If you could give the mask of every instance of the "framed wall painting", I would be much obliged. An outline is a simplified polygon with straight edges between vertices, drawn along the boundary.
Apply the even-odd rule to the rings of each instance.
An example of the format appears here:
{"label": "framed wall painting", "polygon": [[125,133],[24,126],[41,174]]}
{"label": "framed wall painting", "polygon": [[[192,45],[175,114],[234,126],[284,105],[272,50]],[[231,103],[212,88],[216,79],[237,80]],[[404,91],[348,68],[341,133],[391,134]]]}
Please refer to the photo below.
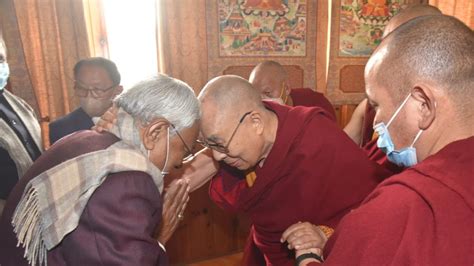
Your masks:
{"label": "framed wall painting", "polygon": [[339,8],[339,46],[338,55],[342,57],[368,57],[381,41],[384,28],[390,19],[406,6],[405,0],[341,0]]}
{"label": "framed wall painting", "polygon": [[306,0],[218,0],[217,10],[219,56],[224,57],[250,57],[269,56],[302,57],[306,56],[307,40],[307,5]]}

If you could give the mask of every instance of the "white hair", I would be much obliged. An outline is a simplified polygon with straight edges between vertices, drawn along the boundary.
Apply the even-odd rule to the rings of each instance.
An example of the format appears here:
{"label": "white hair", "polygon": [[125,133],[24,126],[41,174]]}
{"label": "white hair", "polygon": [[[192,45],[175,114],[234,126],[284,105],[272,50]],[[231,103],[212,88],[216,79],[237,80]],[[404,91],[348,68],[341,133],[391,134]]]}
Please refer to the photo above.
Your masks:
{"label": "white hair", "polygon": [[170,77],[163,74],[158,74],[158,76],[147,79],[138,83],[128,90],[119,96],[114,100],[115,104],[129,114],[135,119],[145,124],[150,122],[154,119],[159,118],[163,118],[167,120],[175,126],[176,130],[180,131],[183,129],[191,127],[201,116],[199,102],[192,88],[184,82]]}

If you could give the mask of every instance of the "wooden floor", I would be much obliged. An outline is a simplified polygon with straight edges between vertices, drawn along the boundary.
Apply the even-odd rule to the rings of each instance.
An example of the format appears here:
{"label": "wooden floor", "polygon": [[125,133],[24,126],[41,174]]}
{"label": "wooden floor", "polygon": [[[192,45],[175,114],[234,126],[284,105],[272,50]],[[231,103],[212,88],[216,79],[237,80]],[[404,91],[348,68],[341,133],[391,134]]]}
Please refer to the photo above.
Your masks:
{"label": "wooden floor", "polygon": [[191,266],[219,266],[223,265],[228,266],[240,266],[243,254],[242,252],[234,254],[213,259],[190,264],[187,265]]}

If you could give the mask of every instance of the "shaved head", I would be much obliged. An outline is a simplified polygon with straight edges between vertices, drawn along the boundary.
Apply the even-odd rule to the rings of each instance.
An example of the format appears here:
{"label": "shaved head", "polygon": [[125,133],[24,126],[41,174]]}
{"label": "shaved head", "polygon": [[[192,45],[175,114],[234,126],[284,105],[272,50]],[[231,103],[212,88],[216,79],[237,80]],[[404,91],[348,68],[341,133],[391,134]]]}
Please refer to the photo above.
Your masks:
{"label": "shaved head", "polygon": [[278,124],[278,120],[276,116],[273,112],[266,109],[262,102],[260,94],[248,81],[238,76],[230,75],[225,75],[213,79],[207,83],[197,98],[201,101],[201,109],[202,113],[201,122],[201,136],[203,143],[207,147],[212,149],[214,159],[218,161],[222,161],[231,166],[243,170],[248,169],[263,161],[270,151],[276,136]]}
{"label": "shaved head", "polygon": [[256,66],[252,71],[250,75],[249,80],[253,87],[260,92],[262,98],[271,98],[275,99],[280,98],[283,103],[287,104],[292,105],[292,100],[290,94],[291,89],[289,84],[288,75],[284,67],[277,62],[273,61],[264,61]]}
{"label": "shaved head", "polygon": [[426,84],[446,95],[457,109],[459,115],[463,114],[471,116],[474,96],[474,34],[472,30],[456,18],[442,15],[424,16],[413,19],[399,27],[385,38],[370,58],[366,68],[366,81],[373,82],[380,87],[385,87],[391,93],[393,102],[399,102],[414,88],[422,84]]}
{"label": "shaved head", "polygon": [[283,67],[282,65],[275,61],[268,60],[261,63],[256,66],[252,71],[250,75],[249,80],[252,84],[255,79],[261,79],[261,76],[265,75],[269,75],[273,77],[273,79],[278,79],[278,82],[282,82],[287,80],[288,76],[286,71]]}
{"label": "shaved head", "polygon": [[210,109],[216,111],[214,117],[216,120],[227,119],[240,116],[243,113],[252,110],[260,109],[264,108],[261,99],[259,92],[253,88],[251,84],[246,79],[233,75],[225,75],[214,78],[207,83],[197,98],[201,101],[203,112]]}
{"label": "shaved head", "polygon": [[384,38],[393,31],[401,25],[413,19],[421,16],[434,15],[442,15],[441,11],[437,8],[429,5],[418,4],[416,5],[412,5],[402,10],[389,21],[384,30],[383,37]]}

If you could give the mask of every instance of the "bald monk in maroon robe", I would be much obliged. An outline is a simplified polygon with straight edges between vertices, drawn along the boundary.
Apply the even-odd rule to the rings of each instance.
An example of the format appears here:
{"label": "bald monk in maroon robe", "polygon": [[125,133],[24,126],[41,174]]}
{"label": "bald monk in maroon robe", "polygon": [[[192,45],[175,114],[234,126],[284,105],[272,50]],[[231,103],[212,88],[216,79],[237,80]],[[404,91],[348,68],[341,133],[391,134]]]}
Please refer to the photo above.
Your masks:
{"label": "bald monk in maroon robe", "polygon": [[289,78],[287,73],[283,66],[277,62],[268,60],[270,61],[265,61],[257,65],[252,71],[250,75],[249,80],[253,87],[260,91],[263,99],[272,99],[282,104],[293,106],[321,107],[329,113],[331,119],[336,120],[336,115],[333,106],[323,94],[307,88],[290,88]]}
{"label": "bald monk in maroon robe", "polygon": [[[222,76],[210,81],[204,88],[199,96],[202,110],[201,135],[203,145],[211,149],[214,159],[221,164],[217,174],[210,182],[210,195],[213,201],[225,210],[248,214],[253,225],[251,232],[252,245],[244,251],[245,265],[255,265],[263,262],[269,265],[294,265],[292,254],[280,241],[281,234],[290,225],[301,220],[310,220],[318,224],[334,227],[338,224],[340,218],[360,203],[363,198],[389,173],[377,164],[369,160],[363,153],[332,120],[327,112],[320,108],[290,107],[269,101],[262,102],[259,94],[246,80],[236,76]],[[256,177],[254,184],[249,183],[245,176],[248,169],[255,171]]]}
{"label": "bald monk in maroon robe", "polygon": [[[373,123],[375,115],[375,110],[364,98],[356,108],[353,113],[351,119],[345,127],[344,130],[351,138],[355,142],[366,150],[371,154],[373,153],[373,143],[374,136]],[[398,27],[412,19],[422,16],[433,15],[442,15],[441,11],[436,7],[424,4],[414,4],[402,10],[388,22],[384,29],[383,37],[385,37]],[[377,154],[376,160],[381,157]]]}
{"label": "bald monk in maroon robe", "polygon": [[[318,258],[324,249],[324,265],[473,265],[474,261],[474,163],[474,133],[472,123],[474,115],[474,38],[473,31],[457,19],[449,16],[421,16],[402,25],[384,39],[369,60],[365,69],[366,92],[371,103],[375,107],[377,128],[383,141],[379,144],[395,162],[411,162],[412,166],[406,170],[385,180],[365,199],[361,206],[345,216],[328,241],[322,237],[318,228],[308,223],[293,224],[283,235],[282,241],[288,241],[288,245],[297,250],[296,257],[305,254],[299,265],[319,265],[323,258]],[[407,156],[393,154],[409,146],[413,148],[404,152]],[[386,143],[394,144],[393,151]]]}
{"label": "bald monk in maroon robe", "polygon": [[[377,142],[373,127],[374,125],[375,111],[365,98],[355,109],[350,121],[345,127],[344,130],[364,151],[370,159],[378,163],[395,174],[400,172],[404,169],[397,166],[389,161],[384,153],[377,146]],[[433,6],[422,4],[415,4],[404,9],[391,19],[384,29],[383,37],[385,37],[398,27],[412,19],[422,16],[433,15],[442,15],[441,11],[437,8]]]}

